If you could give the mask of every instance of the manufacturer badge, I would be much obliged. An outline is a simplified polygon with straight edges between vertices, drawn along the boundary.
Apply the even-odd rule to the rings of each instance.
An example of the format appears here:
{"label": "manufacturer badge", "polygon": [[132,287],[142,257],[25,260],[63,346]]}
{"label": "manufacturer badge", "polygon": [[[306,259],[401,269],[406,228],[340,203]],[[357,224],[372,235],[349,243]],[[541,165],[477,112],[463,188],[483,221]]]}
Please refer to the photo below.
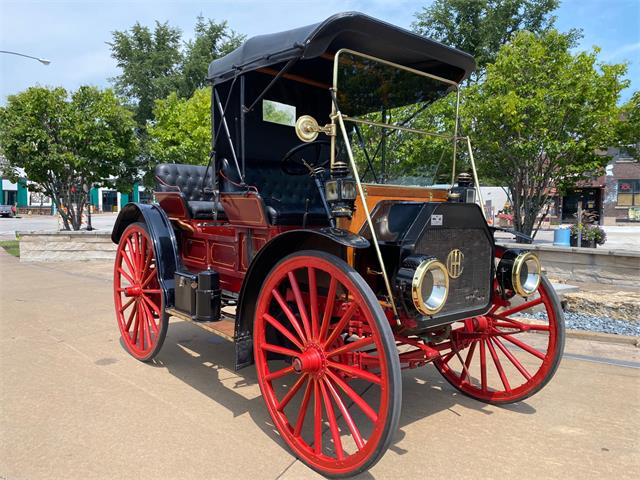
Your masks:
{"label": "manufacturer badge", "polygon": [[452,278],[458,278],[462,273],[464,268],[463,264],[464,258],[464,254],[458,249],[454,249],[449,252],[446,260],[446,264],[449,275]]}
{"label": "manufacturer badge", "polygon": [[432,214],[431,217],[431,222],[430,222],[432,226],[442,226],[443,224],[443,215],[441,214]]}

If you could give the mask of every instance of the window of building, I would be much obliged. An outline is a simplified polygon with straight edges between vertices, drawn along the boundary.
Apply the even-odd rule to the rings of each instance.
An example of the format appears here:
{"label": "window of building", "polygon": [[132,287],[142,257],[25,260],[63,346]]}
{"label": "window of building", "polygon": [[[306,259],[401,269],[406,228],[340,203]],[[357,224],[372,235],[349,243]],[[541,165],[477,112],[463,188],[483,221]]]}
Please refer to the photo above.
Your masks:
{"label": "window of building", "polygon": [[618,180],[618,187],[617,206],[640,206],[640,180],[633,179]]}

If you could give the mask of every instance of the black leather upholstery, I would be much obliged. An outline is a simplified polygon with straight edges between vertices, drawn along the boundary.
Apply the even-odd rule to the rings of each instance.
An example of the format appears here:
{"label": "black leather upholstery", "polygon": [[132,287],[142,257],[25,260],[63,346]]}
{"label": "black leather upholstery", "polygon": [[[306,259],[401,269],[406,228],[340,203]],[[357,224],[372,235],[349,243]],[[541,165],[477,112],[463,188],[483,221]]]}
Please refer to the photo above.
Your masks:
{"label": "black leather upholstery", "polygon": [[[271,225],[302,225],[306,211],[307,213],[307,225],[328,225],[328,220],[316,186],[312,179],[307,176],[293,176],[285,174],[280,167],[280,163],[270,162],[254,162],[246,167],[245,183],[249,186],[255,186],[264,201]],[[224,158],[221,162],[222,177],[221,182],[221,191],[241,191],[243,187],[238,187],[239,181],[236,169]]]}
{"label": "black leather upholstery", "polygon": [[[202,180],[205,174],[206,167],[204,166],[181,164],[160,164],[155,167],[156,185],[156,191],[165,192],[174,192],[179,191],[182,195],[187,205],[189,211],[192,217],[198,219],[212,219],[214,208],[218,210],[218,218],[225,219],[224,212],[221,203],[213,201],[213,194],[202,190]],[[211,189],[213,185],[212,181],[213,175],[212,168],[209,168],[204,186],[205,189]]]}

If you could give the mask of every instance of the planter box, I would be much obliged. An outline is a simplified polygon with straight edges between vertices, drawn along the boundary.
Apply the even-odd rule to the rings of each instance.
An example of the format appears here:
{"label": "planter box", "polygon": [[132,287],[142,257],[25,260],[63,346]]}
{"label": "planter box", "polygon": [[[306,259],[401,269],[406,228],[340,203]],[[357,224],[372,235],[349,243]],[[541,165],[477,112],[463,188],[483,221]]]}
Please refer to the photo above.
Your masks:
{"label": "planter box", "polygon": [[20,242],[20,262],[44,262],[90,260],[113,260],[115,256],[116,245],[111,242],[110,231],[42,231],[16,232]]}
{"label": "planter box", "polygon": [[594,240],[588,240],[582,239],[581,241],[581,245],[578,245],[578,240],[577,236],[572,235],[570,238],[570,246],[575,247],[579,246],[585,248],[596,248],[597,246],[596,241]]}

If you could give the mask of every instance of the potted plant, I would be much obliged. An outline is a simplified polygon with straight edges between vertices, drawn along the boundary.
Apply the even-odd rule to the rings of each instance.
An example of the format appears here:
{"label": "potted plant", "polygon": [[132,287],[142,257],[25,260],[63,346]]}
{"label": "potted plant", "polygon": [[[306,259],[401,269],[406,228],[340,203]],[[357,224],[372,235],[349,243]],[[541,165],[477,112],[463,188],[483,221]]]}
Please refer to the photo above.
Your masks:
{"label": "potted plant", "polygon": [[[577,246],[589,248],[596,248],[596,246],[604,244],[606,240],[606,233],[599,225],[583,224],[579,223],[571,226],[571,233],[570,240],[571,246]],[[581,244],[578,246],[578,233],[581,233]]]}

